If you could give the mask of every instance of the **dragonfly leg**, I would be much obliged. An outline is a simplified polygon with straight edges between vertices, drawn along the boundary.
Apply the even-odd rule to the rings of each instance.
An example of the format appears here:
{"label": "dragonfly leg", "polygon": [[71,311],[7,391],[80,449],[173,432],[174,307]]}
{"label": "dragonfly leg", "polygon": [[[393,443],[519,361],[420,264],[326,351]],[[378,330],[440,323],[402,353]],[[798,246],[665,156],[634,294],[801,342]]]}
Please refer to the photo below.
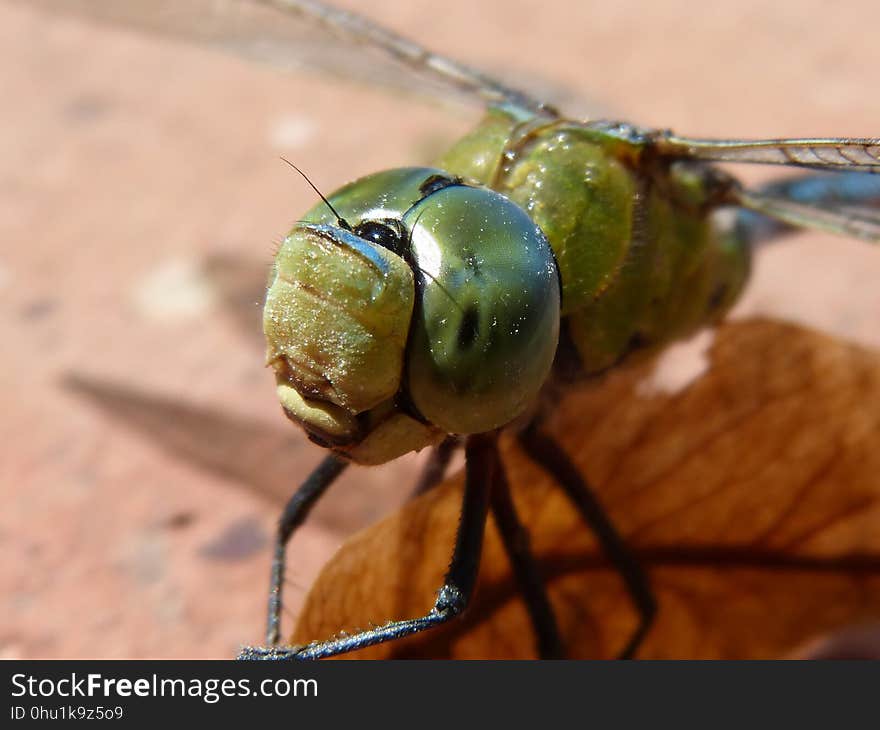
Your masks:
{"label": "dragonfly leg", "polygon": [[451,562],[434,606],[428,614],[419,618],[390,622],[382,626],[355,634],[299,647],[246,648],[239,654],[239,659],[320,659],[411,635],[444,623],[462,613],[468,604],[473,592],[478,572],[494,474],[498,463],[496,434],[482,434],[468,437],[466,444],[466,476],[461,517]]}
{"label": "dragonfly leg", "polygon": [[455,437],[448,437],[432,450],[430,456],[421,472],[411,495],[414,498],[428,491],[438,484],[443,478],[449,463],[460,442]]}
{"label": "dragonfly leg", "polygon": [[[490,507],[519,589],[522,594],[534,628],[539,658],[545,659],[563,658],[564,652],[555,616],[546,591],[538,566],[530,549],[528,532],[520,521],[511,496],[505,469],[499,458],[492,486]],[[443,477],[453,454],[461,442],[457,439],[450,437],[433,449],[431,456],[423,469],[412,496],[415,497],[433,488]]]}
{"label": "dragonfly leg", "polygon": [[288,501],[280,518],[276,532],[270,582],[266,639],[268,646],[278,645],[280,634],[280,617],[282,602],[282,592],[285,573],[286,547],[296,528],[302,524],[313,506],[346,467],[349,463],[334,456],[328,456],[316,467]]}
{"label": "dragonfly leg", "polygon": [[547,594],[539,568],[530,549],[528,532],[520,521],[513,502],[503,464],[499,458],[491,496],[491,509],[516,580],[525,602],[533,625],[539,657],[543,659],[564,659],[564,651],[555,615]]}
{"label": "dragonfly leg", "polygon": [[520,434],[519,440],[526,454],[552,476],[565,492],[585,522],[595,534],[606,555],[619,573],[632,599],[639,618],[637,627],[617,657],[623,659],[632,658],[648,631],[656,614],[657,604],[646,573],[612,523],[588,484],[556,440],[541,430],[534,422]]}

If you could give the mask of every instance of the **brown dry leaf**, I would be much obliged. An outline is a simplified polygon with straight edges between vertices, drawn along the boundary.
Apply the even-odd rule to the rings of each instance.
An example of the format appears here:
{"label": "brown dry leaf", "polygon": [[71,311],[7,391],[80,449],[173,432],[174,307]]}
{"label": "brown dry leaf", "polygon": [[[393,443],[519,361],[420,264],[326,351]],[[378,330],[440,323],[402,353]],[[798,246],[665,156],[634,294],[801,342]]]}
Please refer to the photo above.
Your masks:
{"label": "brown dry leaf", "polygon": [[[766,658],[784,655],[817,634],[880,617],[880,356],[795,326],[759,320],[723,325],[710,350],[708,371],[683,389],[671,394],[645,388],[657,364],[648,362],[611,376],[597,387],[578,389],[547,423],[595,488],[616,525],[648,569],[660,605],[657,620],[638,656],[645,658]],[[451,553],[462,485],[457,476],[349,541],[327,565],[308,598],[292,641],[302,643],[392,619],[422,615],[431,607]],[[596,544],[556,486],[506,438],[502,448],[516,502],[531,535],[571,658],[612,657],[621,649],[636,619],[620,581],[596,552]],[[475,601],[464,617],[432,632],[350,655],[364,657],[525,658],[534,656],[532,633],[494,526],[489,526]]]}

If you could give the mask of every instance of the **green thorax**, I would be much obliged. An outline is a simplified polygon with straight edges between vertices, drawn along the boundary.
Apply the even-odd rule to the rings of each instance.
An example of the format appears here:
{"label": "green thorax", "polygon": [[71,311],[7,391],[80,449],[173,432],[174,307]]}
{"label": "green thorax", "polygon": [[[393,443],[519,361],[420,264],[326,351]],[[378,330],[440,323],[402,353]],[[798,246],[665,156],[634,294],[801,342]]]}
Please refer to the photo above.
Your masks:
{"label": "green thorax", "polygon": [[749,249],[715,211],[711,201],[713,173],[704,165],[663,163],[650,159],[648,143],[622,133],[614,126],[537,117],[523,118],[508,110],[494,109],[474,132],[462,139],[436,163],[440,168],[487,185],[521,205],[546,234],[555,253],[561,277],[563,326],[586,375],[614,365],[633,350],[658,346],[714,321],[731,306],[744,286],[749,267]]}

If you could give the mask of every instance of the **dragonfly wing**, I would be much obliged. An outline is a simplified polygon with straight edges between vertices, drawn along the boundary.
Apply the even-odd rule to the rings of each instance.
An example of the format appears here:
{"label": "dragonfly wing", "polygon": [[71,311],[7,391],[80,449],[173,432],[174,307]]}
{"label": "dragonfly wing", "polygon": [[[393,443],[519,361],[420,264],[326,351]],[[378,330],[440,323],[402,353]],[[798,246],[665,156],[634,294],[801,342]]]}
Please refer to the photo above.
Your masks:
{"label": "dragonfly wing", "polygon": [[[731,192],[732,202],[748,210],[762,214],[763,219],[742,218],[743,222],[749,228],[748,237],[755,242],[778,236],[790,227],[808,227],[857,238],[875,243],[880,242],[880,177],[858,173],[824,174],[803,176],[775,182],[756,190],[735,189]],[[767,217],[776,223],[768,225]]]}
{"label": "dragonfly wing", "polygon": [[772,164],[799,167],[829,171],[848,171],[880,174],[880,138],[863,138],[859,139],[837,138],[751,140],[717,140],[680,137],[672,134],[661,134],[656,141],[656,148],[660,155],[718,162]]}
{"label": "dragonfly wing", "polygon": [[[315,68],[351,79],[435,97],[455,97],[488,105],[506,104],[532,112],[544,112],[544,104],[528,95],[450,58],[433,52],[361,16],[334,8],[316,0],[14,0],[25,5],[71,14],[179,39],[217,47],[240,56],[266,63],[283,70]],[[367,63],[364,53],[375,56]]]}

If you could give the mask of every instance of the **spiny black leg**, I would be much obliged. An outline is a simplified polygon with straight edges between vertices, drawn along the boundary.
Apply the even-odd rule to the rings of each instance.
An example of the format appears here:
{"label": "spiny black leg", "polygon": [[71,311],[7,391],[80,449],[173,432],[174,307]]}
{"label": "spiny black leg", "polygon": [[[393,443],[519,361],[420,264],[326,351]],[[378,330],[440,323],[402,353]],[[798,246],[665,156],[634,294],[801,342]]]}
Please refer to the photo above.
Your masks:
{"label": "spiny black leg", "polygon": [[624,542],[586,481],[557,442],[533,424],[520,433],[519,440],[526,454],[549,473],[563,489],[586,523],[593,531],[606,555],[621,576],[639,615],[639,622],[633,634],[618,656],[622,659],[632,658],[650,627],[656,614],[657,607],[647,574]]}
{"label": "spiny black leg", "polygon": [[280,617],[282,602],[282,591],[285,574],[286,547],[295,529],[303,523],[313,506],[326,490],[349,464],[335,456],[328,456],[316,467],[288,501],[280,518],[274,543],[274,551],[271,572],[266,640],[270,647],[278,644],[280,633]]}
{"label": "spiny black leg", "polygon": [[524,599],[533,625],[539,656],[543,659],[557,659],[565,657],[554,612],[547,595],[539,569],[530,549],[528,532],[520,521],[513,502],[503,464],[499,458],[491,496],[491,509],[514,573],[515,579]]}
{"label": "spiny black leg", "polygon": [[301,647],[271,647],[267,649],[246,649],[239,655],[239,659],[318,659],[359,649],[372,645],[404,637],[439,625],[459,615],[467,606],[475,586],[482,549],[483,537],[489,506],[490,495],[497,457],[496,434],[482,434],[468,437],[466,444],[466,478],[461,516],[451,562],[433,609],[425,616],[414,619],[392,622],[374,629]]}
{"label": "spiny black leg", "polygon": [[444,441],[432,449],[430,456],[422,470],[411,496],[413,498],[428,491],[442,480],[452,456],[459,445],[459,439],[452,437],[447,437]]}

